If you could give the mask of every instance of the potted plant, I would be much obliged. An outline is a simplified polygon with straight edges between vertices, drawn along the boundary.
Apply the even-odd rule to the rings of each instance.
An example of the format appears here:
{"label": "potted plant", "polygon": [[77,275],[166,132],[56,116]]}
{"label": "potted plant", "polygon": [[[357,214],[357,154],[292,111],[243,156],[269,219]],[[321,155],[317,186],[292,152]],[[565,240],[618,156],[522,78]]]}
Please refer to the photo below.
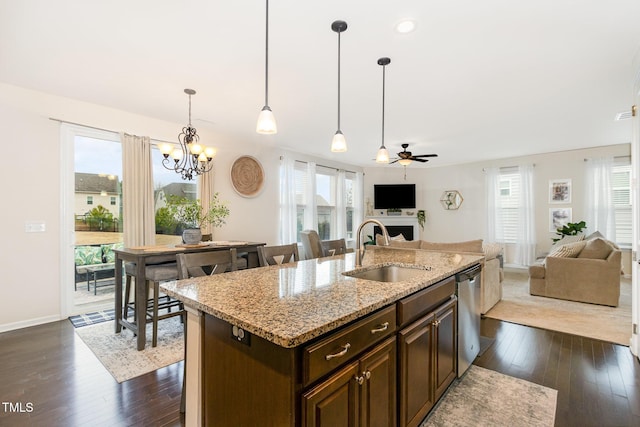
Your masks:
{"label": "potted plant", "polygon": [[557,238],[551,238],[554,243],[559,241],[566,236],[574,236],[579,234],[586,226],[585,221],[581,221],[576,223],[568,223],[564,225],[556,230],[556,235],[561,236]]}
{"label": "potted plant", "polygon": [[204,210],[199,199],[191,200],[184,197],[169,195],[167,198],[167,208],[170,214],[174,219],[183,229],[183,242],[186,244],[194,244],[200,242],[202,238],[202,233],[201,229],[205,224],[209,224],[214,227],[218,227],[225,224],[225,218],[229,215],[230,211],[224,202],[220,201],[218,193],[214,193],[207,211]]}

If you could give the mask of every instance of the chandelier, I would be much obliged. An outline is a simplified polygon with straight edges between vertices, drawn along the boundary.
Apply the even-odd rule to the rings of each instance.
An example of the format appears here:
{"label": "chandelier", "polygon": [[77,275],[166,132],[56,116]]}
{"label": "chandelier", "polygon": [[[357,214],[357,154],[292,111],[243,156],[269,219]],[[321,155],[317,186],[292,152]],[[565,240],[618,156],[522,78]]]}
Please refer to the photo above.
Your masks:
{"label": "chandelier", "polygon": [[[196,91],[192,89],[184,89],[184,91],[189,97],[189,122],[188,126],[184,127],[178,137],[180,144],[179,148],[174,148],[176,145],[167,143],[161,144],[159,148],[163,156],[162,164],[166,169],[173,170],[177,173],[181,174],[183,180],[192,180],[195,176],[200,175],[211,170],[213,166],[212,160],[216,153],[216,149],[211,147],[205,147],[198,143],[199,137],[191,123],[191,96],[195,95]],[[173,164],[171,163],[170,156],[173,160]]]}

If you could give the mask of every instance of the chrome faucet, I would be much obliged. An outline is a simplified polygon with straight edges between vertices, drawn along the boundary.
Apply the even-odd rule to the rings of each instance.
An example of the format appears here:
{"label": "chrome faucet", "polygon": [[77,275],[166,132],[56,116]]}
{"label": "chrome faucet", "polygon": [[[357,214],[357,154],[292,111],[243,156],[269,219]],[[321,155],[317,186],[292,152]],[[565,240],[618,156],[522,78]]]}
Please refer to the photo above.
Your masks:
{"label": "chrome faucet", "polygon": [[381,229],[384,239],[384,245],[387,246],[389,245],[389,235],[387,230],[385,226],[379,221],[375,219],[367,219],[361,223],[357,230],[356,237],[356,266],[362,266],[362,261],[366,247],[364,244],[361,249],[361,232],[363,228],[366,224],[371,223],[378,225]]}

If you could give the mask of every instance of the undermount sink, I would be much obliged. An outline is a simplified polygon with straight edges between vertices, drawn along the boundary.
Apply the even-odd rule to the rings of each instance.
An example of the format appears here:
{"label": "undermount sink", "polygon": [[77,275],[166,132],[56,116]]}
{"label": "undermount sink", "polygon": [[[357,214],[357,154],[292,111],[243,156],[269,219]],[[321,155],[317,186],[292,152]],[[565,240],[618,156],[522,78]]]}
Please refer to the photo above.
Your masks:
{"label": "undermount sink", "polygon": [[363,270],[353,270],[342,273],[347,276],[362,279],[383,282],[399,282],[409,280],[424,274],[428,270],[392,265]]}

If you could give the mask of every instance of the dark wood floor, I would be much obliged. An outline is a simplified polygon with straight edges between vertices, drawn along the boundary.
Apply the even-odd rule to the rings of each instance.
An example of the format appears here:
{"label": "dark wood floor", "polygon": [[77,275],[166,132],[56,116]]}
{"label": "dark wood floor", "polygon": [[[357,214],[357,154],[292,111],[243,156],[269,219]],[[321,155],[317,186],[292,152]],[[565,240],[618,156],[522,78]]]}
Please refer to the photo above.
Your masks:
{"label": "dark wood floor", "polygon": [[[182,362],[118,384],[75,334],[72,325],[67,320],[0,334],[0,409],[0,426],[177,426],[185,424],[179,412],[182,374]],[[497,339],[474,364],[558,390],[556,426],[640,426],[640,364],[627,348],[619,345],[487,319],[482,319],[482,335]],[[21,409],[26,412],[10,412]]]}
{"label": "dark wood floor", "polygon": [[482,336],[495,338],[494,344],[473,363],[476,365],[558,390],[558,397],[556,413],[556,426],[640,426],[640,364],[627,347],[582,337],[518,325],[486,318],[481,323]]}

